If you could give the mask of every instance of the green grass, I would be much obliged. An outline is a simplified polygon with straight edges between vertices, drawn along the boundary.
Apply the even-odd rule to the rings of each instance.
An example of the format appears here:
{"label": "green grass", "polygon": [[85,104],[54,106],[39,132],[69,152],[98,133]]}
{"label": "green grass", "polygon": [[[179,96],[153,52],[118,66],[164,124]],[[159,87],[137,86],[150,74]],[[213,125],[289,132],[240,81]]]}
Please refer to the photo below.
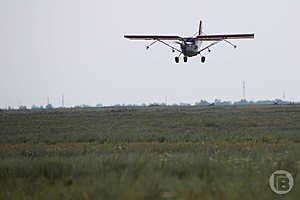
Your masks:
{"label": "green grass", "polygon": [[25,111],[0,111],[0,199],[148,199],[283,199],[271,191],[268,184],[269,177],[276,170],[282,169],[291,172],[295,180],[295,185],[292,191],[282,198],[287,199],[297,199],[300,195],[299,176],[297,176],[300,168],[300,106],[295,105],[277,106],[254,106],[180,107],[151,107],[64,109]]}

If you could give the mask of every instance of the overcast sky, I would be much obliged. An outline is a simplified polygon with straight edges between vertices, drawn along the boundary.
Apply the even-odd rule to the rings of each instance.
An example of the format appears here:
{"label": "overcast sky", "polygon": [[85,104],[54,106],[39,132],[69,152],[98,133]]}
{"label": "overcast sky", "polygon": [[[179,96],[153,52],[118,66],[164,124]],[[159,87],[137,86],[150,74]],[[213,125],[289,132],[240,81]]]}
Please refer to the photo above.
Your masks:
{"label": "overcast sky", "polygon": [[[238,100],[242,98],[242,81],[246,80],[246,98],[252,100],[282,98],[285,91],[287,99],[300,101],[300,75],[299,62],[300,28],[299,24],[300,14],[300,2],[295,0],[253,0],[249,1],[231,0],[222,1],[210,0],[181,1],[177,0],[154,0],[150,1],[136,0],[119,1],[115,0],[106,1],[94,0],[0,0],[0,107],[27,105],[46,105],[48,95],[53,105],[59,106],[61,95],[65,94],[65,104],[69,106],[81,104],[93,105],[100,103],[105,105],[118,104],[136,104],[156,102],[163,102],[167,95],[169,104],[182,102],[193,103],[202,99],[212,101],[217,98],[225,100]],[[198,30],[199,19],[203,20],[205,34],[222,33],[255,33],[255,39],[234,41],[239,46],[236,50],[224,42],[213,48],[211,53],[205,53],[207,60],[205,64],[201,64],[199,56],[190,58],[188,63],[175,64],[174,58],[177,54],[166,47],[158,44],[146,52],[145,47],[149,42],[125,40],[123,34],[161,34],[191,36]]]}

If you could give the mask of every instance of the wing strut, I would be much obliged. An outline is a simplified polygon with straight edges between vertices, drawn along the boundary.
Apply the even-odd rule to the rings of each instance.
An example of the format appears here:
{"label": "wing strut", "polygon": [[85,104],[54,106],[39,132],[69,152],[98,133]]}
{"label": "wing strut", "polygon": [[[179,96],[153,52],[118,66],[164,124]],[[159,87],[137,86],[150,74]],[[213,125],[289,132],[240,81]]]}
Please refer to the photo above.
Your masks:
{"label": "wing strut", "polygon": [[150,44],[151,45],[146,46],[146,50],[147,50],[153,45],[158,42],[156,39],[155,41]]}
{"label": "wing strut", "polygon": [[225,39],[223,40],[235,48],[237,48],[237,45],[235,45],[229,41]]}
{"label": "wing strut", "polygon": [[156,40],[149,45],[147,46],[146,47],[147,50],[153,45],[158,42],[159,42],[167,46],[172,49],[173,52],[178,51],[176,52],[182,53],[182,51],[171,45],[159,39],[154,39]]}
{"label": "wing strut", "polygon": [[200,50],[199,52],[198,50],[198,54],[199,54],[207,49],[208,49],[209,53],[210,51],[210,49],[209,48],[223,41],[224,41],[229,44],[235,48],[236,48],[238,47],[229,41],[225,39],[223,39],[215,42],[214,42]]}
{"label": "wing strut", "polygon": [[171,48],[172,48],[173,53],[175,51],[176,51],[180,53],[182,53],[182,51],[178,49],[175,47],[174,47],[167,43],[163,41],[159,40],[156,41],[160,42],[165,45]]}
{"label": "wing strut", "polygon": [[[213,43],[205,47],[199,51],[198,50],[198,54],[199,54],[207,49],[208,49],[213,46],[221,42],[222,40],[214,42]],[[210,50],[209,49],[209,51],[210,51]]]}

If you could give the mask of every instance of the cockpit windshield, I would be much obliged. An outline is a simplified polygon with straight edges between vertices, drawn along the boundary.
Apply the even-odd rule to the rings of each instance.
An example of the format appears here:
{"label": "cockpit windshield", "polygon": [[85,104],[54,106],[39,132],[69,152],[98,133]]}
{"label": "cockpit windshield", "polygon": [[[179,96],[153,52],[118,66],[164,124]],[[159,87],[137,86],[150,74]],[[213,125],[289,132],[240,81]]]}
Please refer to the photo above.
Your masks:
{"label": "cockpit windshield", "polygon": [[196,43],[194,41],[190,41],[185,43],[188,45],[194,45]]}
{"label": "cockpit windshield", "polygon": [[188,45],[194,45],[195,43],[195,39],[193,38],[185,38],[185,43]]}

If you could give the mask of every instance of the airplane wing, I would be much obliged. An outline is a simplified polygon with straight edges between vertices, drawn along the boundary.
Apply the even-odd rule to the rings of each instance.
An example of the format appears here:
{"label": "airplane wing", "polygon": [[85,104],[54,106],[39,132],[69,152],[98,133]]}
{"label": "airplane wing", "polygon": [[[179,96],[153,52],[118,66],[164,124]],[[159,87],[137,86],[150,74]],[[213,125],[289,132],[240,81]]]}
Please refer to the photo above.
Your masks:
{"label": "airplane wing", "polygon": [[182,40],[182,37],[177,36],[173,36],[159,35],[126,35],[123,37],[131,40]]}
{"label": "airplane wing", "polygon": [[197,36],[197,40],[202,41],[217,41],[231,39],[252,39],[254,38],[254,34],[227,34],[223,35],[201,35]]}

